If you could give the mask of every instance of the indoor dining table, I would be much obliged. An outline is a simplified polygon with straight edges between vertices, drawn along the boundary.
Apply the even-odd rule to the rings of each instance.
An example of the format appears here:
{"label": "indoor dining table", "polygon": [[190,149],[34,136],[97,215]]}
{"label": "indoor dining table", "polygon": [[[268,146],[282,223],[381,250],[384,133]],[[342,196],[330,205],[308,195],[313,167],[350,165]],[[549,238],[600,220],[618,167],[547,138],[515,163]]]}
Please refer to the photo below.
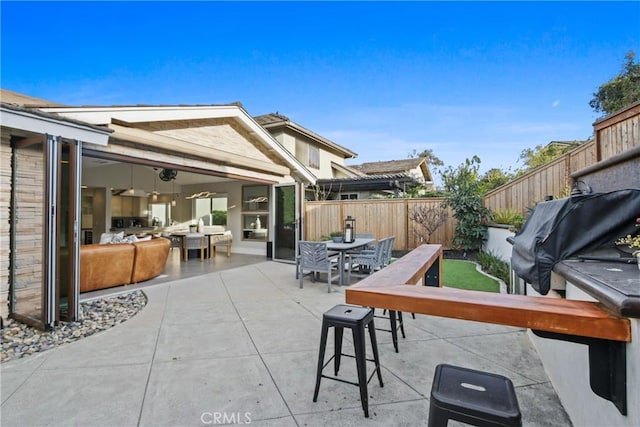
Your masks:
{"label": "indoor dining table", "polygon": [[339,252],[340,255],[339,260],[339,264],[340,274],[339,283],[341,286],[344,285],[344,276],[346,253],[348,251],[364,247],[371,243],[375,241],[375,239],[369,238],[356,238],[353,242],[349,243],[337,243],[332,240],[326,241],[327,247],[329,251]]}

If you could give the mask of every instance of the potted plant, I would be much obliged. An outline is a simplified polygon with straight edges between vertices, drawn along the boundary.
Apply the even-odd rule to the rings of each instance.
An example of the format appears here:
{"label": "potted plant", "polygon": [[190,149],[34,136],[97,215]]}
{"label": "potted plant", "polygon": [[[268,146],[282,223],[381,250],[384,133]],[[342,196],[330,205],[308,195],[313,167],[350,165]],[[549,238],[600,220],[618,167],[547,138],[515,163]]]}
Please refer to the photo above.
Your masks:
{"label": "potted plant", "polygon": [[[625,253],[630,253],[632,256],[637,258],[638,263],[638,267],[640,270],[640,233],[634,236],[630,235],[617,239],[615,243],[618,249]],[[640,227],[640,216],[636,220],[636,227]]]}
{"label": "potted plant", "polygon": [[343,232],[341,231],[334,231],[330,233],[330,236],[334,243],[342,243],[343,239]]}
{"label": "potted plant", "polygon": [[197,232],[198,225],[195,223],[193,223],[189,225],[189,230],[192,234],[193,233]]}

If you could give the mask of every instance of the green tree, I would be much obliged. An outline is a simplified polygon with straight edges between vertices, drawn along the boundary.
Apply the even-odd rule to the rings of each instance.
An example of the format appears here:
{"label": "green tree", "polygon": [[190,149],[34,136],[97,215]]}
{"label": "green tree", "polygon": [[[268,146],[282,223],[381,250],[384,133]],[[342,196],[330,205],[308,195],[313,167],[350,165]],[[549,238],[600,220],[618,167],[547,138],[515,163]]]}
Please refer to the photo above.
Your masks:
{"label": "green tree", "polygon": [[444,165],[443,161],[434,154],[432,149],[426,149],[421,152],[417,152],[415,148],[413,151],[409,153],[408,157],[411,158],[422,158],[422,157],[427,159],[426,161],[429,166],[442,166]]}
{"label": "green tree", "polygon": [[524,149],[521,153],[519,159],[523,161],[523,168],[519,169],[517,174],[521,175],[528,171],[548,163],[558,157],[573,149],[585,141],[557,142],[553,141],[545,146],[539,145],[532,149],[530,148]]}
{"label": "green tree", "polygon": [[516,176],[511,172],[502,170],[498,168],[492,168],[487,171],[479,178],[480,190],[481,194],[485,194],[494,189],[503,185],[512,180]]}
{"label": "green tree", "polygon": [[454,170],[450,165],[441,174],[446,194],[444,205],[451,207],[457,220],[453,245],[465,251],[474,250],[479,248],[484,238],[486,228],[484,224],[490,217],[490,211],[482,204],[482,196],[478,173],[480,160],[476,155],[471,160],[467,159]]}
{"label": "green tree", "polygon": [[602,112],[606,115],[615,112],[640,100],[640,63],[634,62],[635,56],[635,52],[631,51],[626,54],[621,72],[616,76],[599,87],[597,92],[593,94],[594,97],[590,100],[589,105],[596,112]]}

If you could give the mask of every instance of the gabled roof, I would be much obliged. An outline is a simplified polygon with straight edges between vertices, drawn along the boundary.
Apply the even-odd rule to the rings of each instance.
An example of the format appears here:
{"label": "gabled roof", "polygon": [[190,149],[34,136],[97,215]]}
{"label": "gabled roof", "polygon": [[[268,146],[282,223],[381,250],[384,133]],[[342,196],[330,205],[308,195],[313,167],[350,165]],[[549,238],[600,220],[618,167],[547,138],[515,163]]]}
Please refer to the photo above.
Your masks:
{"label": "gabled roof", "polygon": [[292,121],[287,117],[276,112],[268,114],[257,116],[254,119],[263,127],[268,130],[288,129],[310,139],[326,149],[335,152],[345,158],[356,158],[358,154],[319,135],[308,129]]}
{"label": "gabled roof", "polygon": [[13,104],[18,106],[35,108],[40,107],[46,107],[63,106],[63,104],[53,102],[38,98],[32,97],[27,95],[12,91],[4,89],[0,89],[0,101],[3,103]]}
{"label": "gabled roof", "polygon": [[[129,141],[158,150],[166,149],[170,151],[183,152],[209,159],[216,159],[224,170],[235,171],[243,168],[283,176],[290,174],[305,182],[314,184],[317,178],[288,151],[267,131],[262,127],[237,103],[224,105],[134,106],[107,106],[75,107],[58,104],[9,91],[2,90],[3,106],[6,99],[29,107],[14,107],[42,117],[48,117],[69,123],[78,123],[90,128],[99,129],[107,135],[112,131],[111,140]],[[253,157],[247,157],[245,152],[236,153],[237,145],[228,150],[216,148],[219,146],[233,144],[234,136],[258,145],[253,149]],[[202,138],[207,136],[208,131],[208,142],[202,144]],[[255,150],[258,146],[262,154]],[[165,129],[162,124],[168,124]],[[106,140],[101,145],[108,144]]]}
{"label": "gabled roof", "polygon": [[363,163],[359,165],[351,165],[350,167],[368,175],[386,174],[395,173],[403,173],[418,167],[425,162],[426,158],[409,158],[401,160],[382,161]]}
{"label": "gabled roof", "polygon": [[418,158],[411,158],[398,160],[371,162],[365,163],[358,165],[351,165],[350,167],[367,175],[403,174],[418,168],[421,170],[424,180],[428,182],[433,181],[428,165],[425,157],[420,157]]}
{"label": "gabled roof", "polygon": [[43,112],[36,108],[28,107],[23,103],[42,102],[48,102],[34,98],[21,95],[10,91],[0,90],[0,123],[3,127],[20,130],[26,135],[31,134],[49,134],[73,140],[78,140],[105,146],[112,131],[106,127],[93,125],[82,121],[63,117],[56,114]]}

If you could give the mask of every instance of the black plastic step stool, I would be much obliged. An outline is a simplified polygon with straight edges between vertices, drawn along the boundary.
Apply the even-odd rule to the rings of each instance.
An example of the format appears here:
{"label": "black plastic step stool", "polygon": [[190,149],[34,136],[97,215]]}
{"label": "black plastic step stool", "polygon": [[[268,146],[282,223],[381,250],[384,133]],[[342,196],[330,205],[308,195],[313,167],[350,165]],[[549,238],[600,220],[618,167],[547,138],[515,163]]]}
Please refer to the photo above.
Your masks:
{"label": "black plastic step stool", "polygon": [[478,426],[522,426],[521,414],[513,385],[510,379],[499,375],[445,364],[441,364],[436,367],[431,393],[428,427],[443,427],[447,425],[449,419],[451,419]]}
{"label": "black plastic step stool", "polygon": [[[383,388],[375,331],[373,309],[347,305],[337,305],[323,314],[322,329],[314,396],[312,401],[317,402],[321,378],[326,378],[354,385],[359,387],[361,402],[365,417],[368,417],[368,396],[367,385],[376,372],[381,386]],[[337,377],[342,356],[352,357],[356,359],[358,382],[347,381]],[[342,353],[343,328],[351,328],[353,336],[355,355],[350,355]],[[329,327],[334,327],[334,333],[335,345],[334,354],[325,364],[324,357]],[[365,336],[365,327],[368,327],[372,349],[373,359],[366,359]],[[334,359],[334,377],[322,374],[323,369],[329,364]],[[366,361],[375,362],[375,371],[367,377]]]}

